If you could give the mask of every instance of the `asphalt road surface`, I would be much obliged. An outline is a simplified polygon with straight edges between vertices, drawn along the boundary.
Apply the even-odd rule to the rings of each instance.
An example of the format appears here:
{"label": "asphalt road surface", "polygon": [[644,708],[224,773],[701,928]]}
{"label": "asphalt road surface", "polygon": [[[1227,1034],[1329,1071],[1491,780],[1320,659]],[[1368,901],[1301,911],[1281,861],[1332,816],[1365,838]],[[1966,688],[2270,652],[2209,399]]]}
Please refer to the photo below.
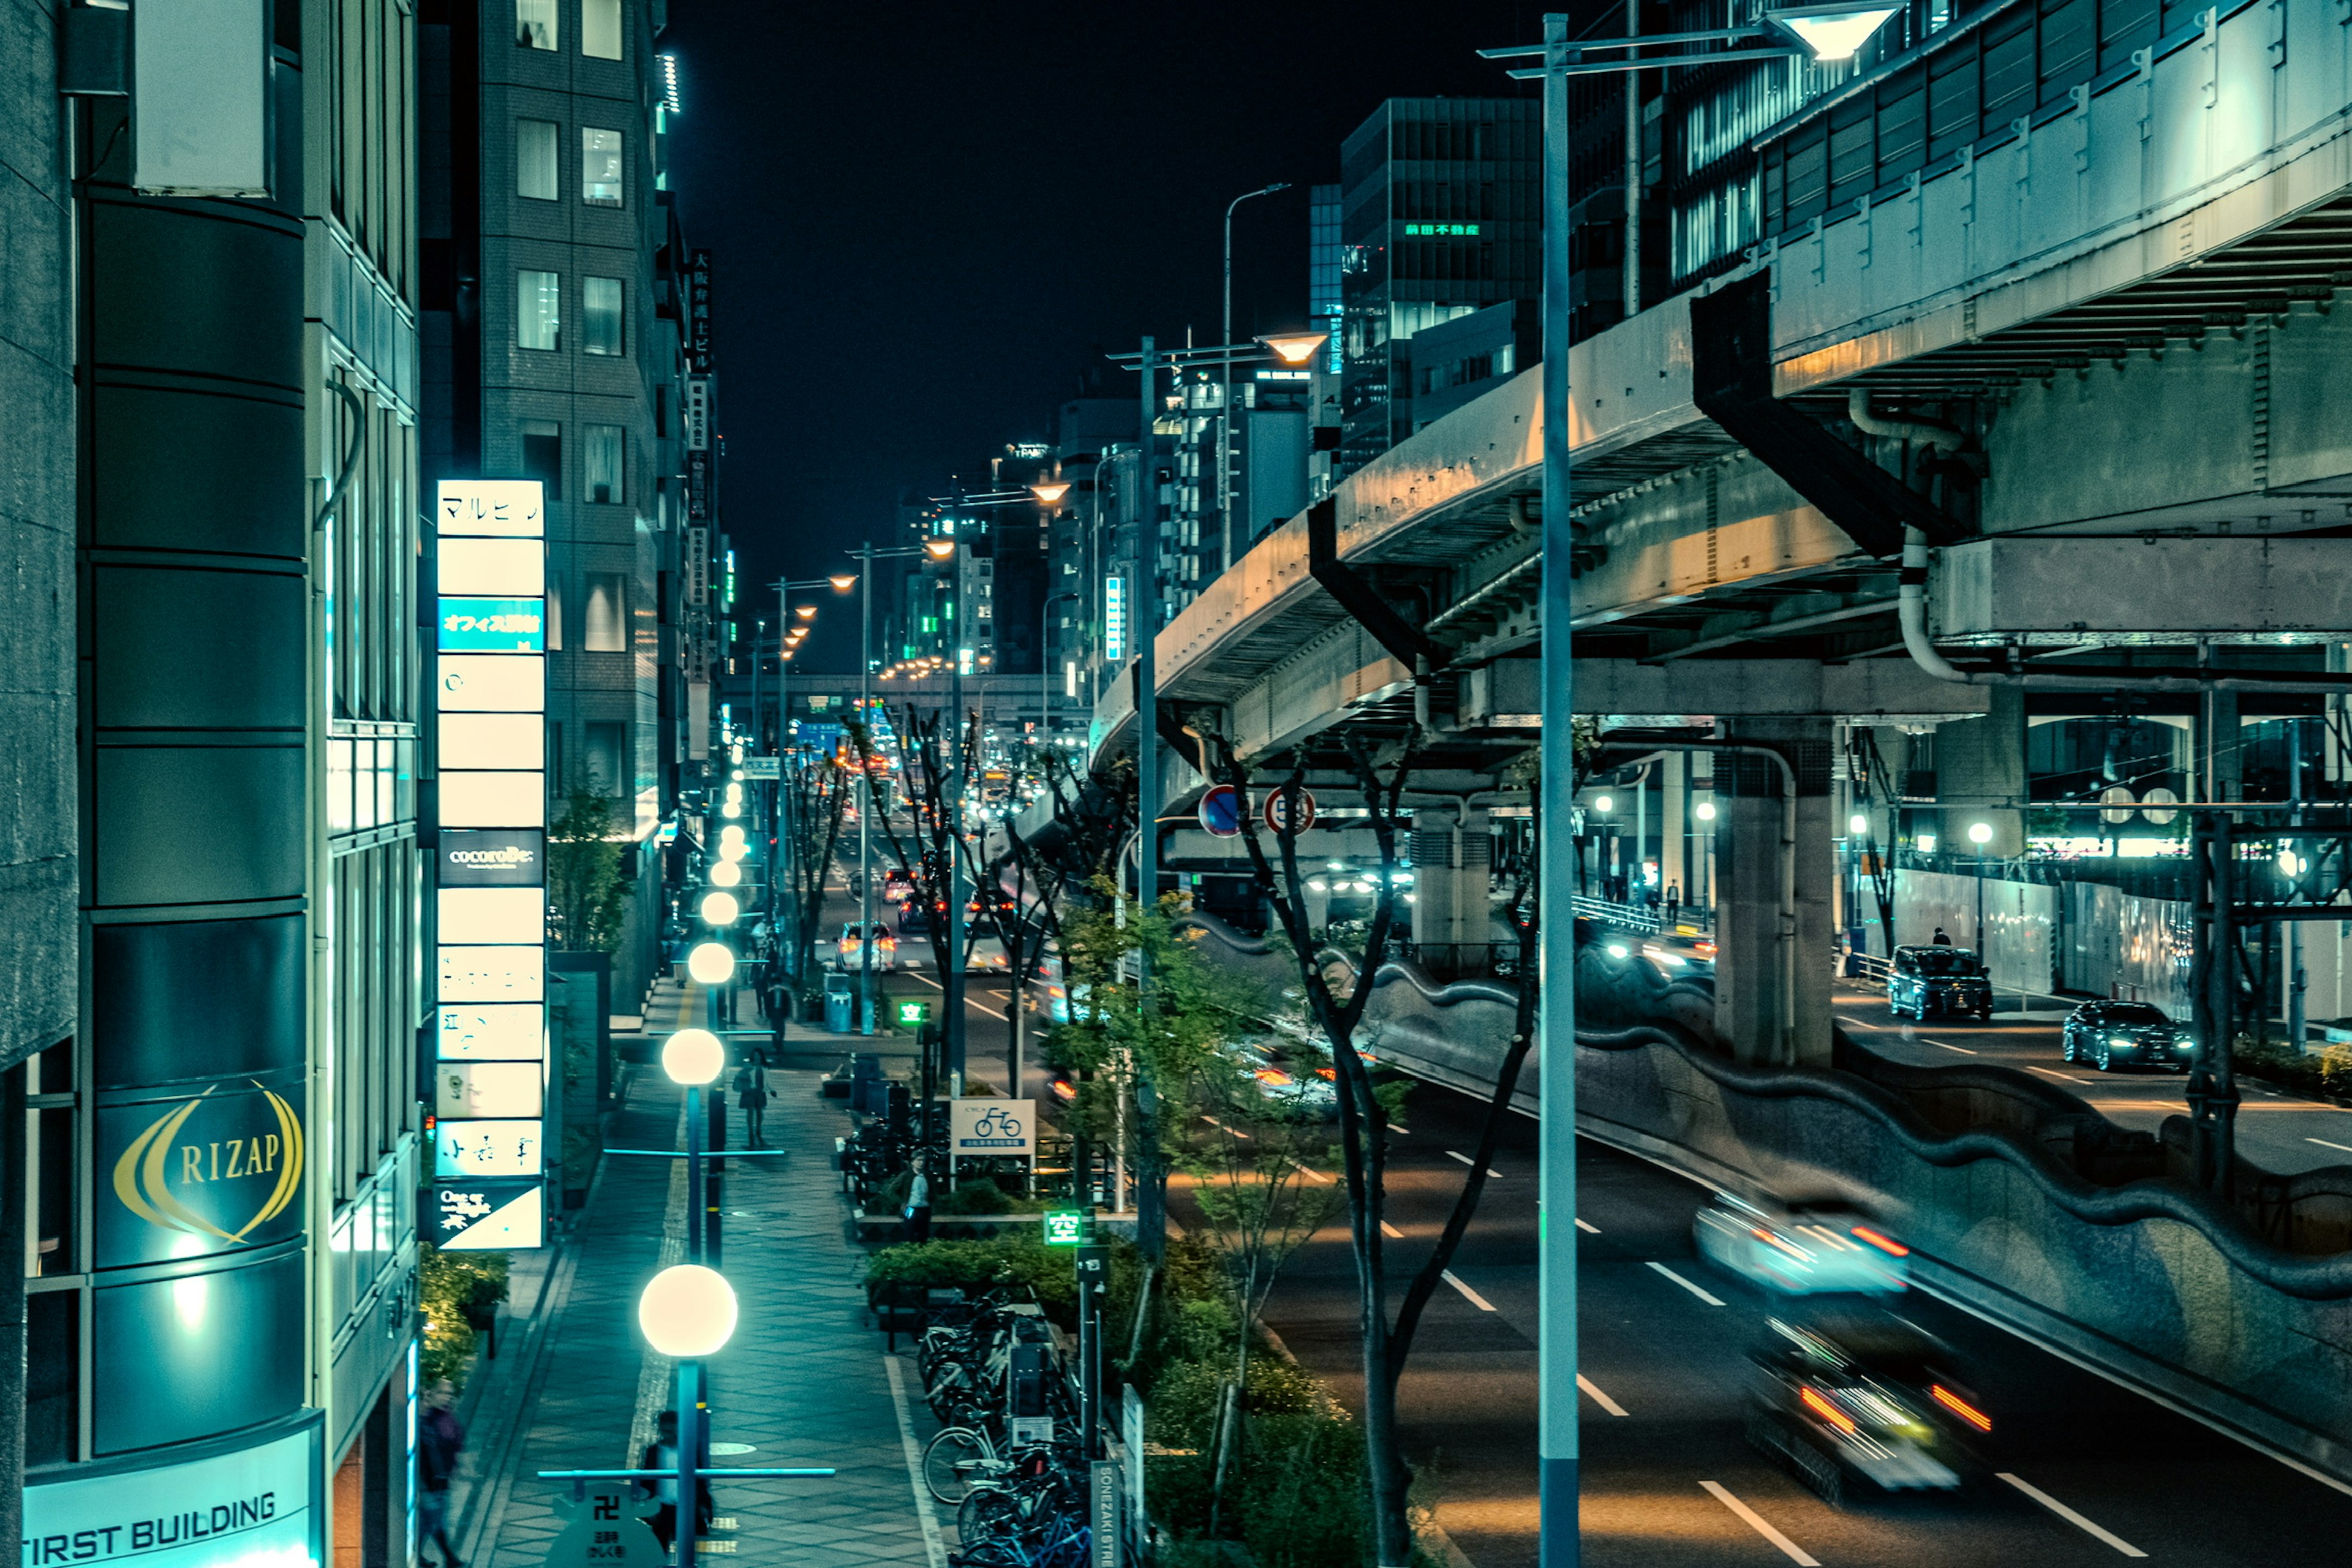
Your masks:
{"label": "asphalt road surface", "polygon": [[[1856,1042],[1897,1063],[1941,1067],[1970,1062],[2017,1068],[2064,1087],[2122,1127],[2155,1132],[2168,1115],[2188,1116],[2184,1074],[2122,1068],[2103,1075],[2087,1063],[2066,1064],[2061,1054],[2062,1009],[1996,1013],[1990,1022],[1945,1018],[1921,1023],[1890,1016],[1883,994],[1840,990],[1833,998],[1833,1015]],[[2254,1079],[2239,1079],[2242,1102],[2235,1131],[2241,1154],[2275,1173],[2287,1174],[2333,1165],[2352,1164],[2352,1110],[2292,1097]]]}
{"label": "asphalt road surface", "polygon": [[[1828,1506],[1743,1440],[1744,1352],[1763,1334],[1764,1295],[1695,1258],[1689,1225],[1706,1191],[1651,1163],[1586,1141],[1579,1156],[1585,1556],[1597,1568],[1878,1564],[1919,1568],[2101,1564],[2144,1554],[2150,1562],[2271,1568],[2352,1563],[2352,1498],[1946,1304],[1915,1293],[1901,1310],[1960,1350],[1970,1381],[1996,1416],[1996,1469],[2016,1479],[1987,1479],[1960,1492]],[[1517,1118],[1475,1223],[1430,1310],[1402,1384],[1402,1415],[1412,1460],[1438,1467],[1438,1520],[1475,1568],[1517,1568],[1536,1563],[1535,1126]],[[1397,1289],[1426,1256],[1457,1191],[1484,1108],[1447,1090],[1416,1089],[1397,1147],[1390,1207]],[[1275,1290],[1267,1319],[1295,1356],[1357,1400],[1354,1265],[1343,1229],[1331,1227],[1303,1247]]]}

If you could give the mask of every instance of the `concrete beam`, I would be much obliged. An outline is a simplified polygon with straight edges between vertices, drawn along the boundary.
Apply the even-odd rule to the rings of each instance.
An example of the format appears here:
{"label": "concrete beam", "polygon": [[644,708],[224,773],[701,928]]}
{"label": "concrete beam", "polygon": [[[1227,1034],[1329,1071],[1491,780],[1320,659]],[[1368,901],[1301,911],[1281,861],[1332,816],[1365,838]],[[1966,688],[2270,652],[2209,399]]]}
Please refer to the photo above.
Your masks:
{"label": "concrete beam", "polygon": [[[1713,716],[1810,715],[1923,722],[1978,716],[1989,711],[1988,689],[1950,684],[1929,678],[1907,658],[1880,658],[1839,665],[1802,659],[1690,660],[1658,666],[1625,660],[1576,660],[1574,708],[1579,714]],[[1505,658],[1470,675],[1465,685],[1464,714],[1479,727],[1529,728],[1539,710],[1539,660]]]}
{"label": "concrete beam", "polygon": [[2141,638],[2259,641],[2274,647],[2283,633],[2332,639],[2352,633],[2352,575],[2343,571],[2347,547],[2341,541],[2242,536],[2182,539],[2044,536],[1984,539],[1940,552],[1930,571],[1930,627],[1939,640],[1997,643],[2021,637],[2044,645]]}

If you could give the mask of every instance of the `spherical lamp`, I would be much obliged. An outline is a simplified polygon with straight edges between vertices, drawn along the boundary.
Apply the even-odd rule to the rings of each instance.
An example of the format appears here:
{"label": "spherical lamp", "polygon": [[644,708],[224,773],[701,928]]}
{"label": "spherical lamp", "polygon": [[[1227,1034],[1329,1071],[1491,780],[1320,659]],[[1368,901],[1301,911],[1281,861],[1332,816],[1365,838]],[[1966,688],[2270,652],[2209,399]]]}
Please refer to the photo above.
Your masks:
{"label": "spherical lamp", "polygon": [[730,861],[722,861],[709,868],[709,879],[714,887],[731,889],[740,884],[742,878],[741,870],[739,865]]}
{"label": "spherical lamp", "polygon": [[733,844],[740,845],[746,841],[746,830],[741,826],[730,826],[721,829],[720,841],[721,845]]}
{"label": "spherical lamp", "polygon": [[1993,830],[1990,824],[1983,822],[1970,824],[1967,831],[1967,836],[1972,844],[1980,847],[1990,842],[1993,835]]}
{"label": "spherical lamp", "polygon": [[700,917],[706,924],[719,928],[733,924],[741,911],[736,895],[724,890],[713,890],[705,895],[699,909]]}
{"label": "spherical lamp", "polygon": [[736,964],[735,955],[726,945],[717,942],[706,942],[696,946],[688,954],[688,968],[690,978],[706,987],[725,984],[732,978]]}
{"label": "spherical lamp", "polygon": [[1712,802],[1702,801],[1694,807],[1694,815],[1701,822],[1711,822],[1717,819],[1717,809]]}
{"label": "spherical lamp", "polygon": [[663,1270],[649,1282],[640,1299],[637,1320],[646,1341],[656,1352],[679,1359],[697,1359],[714,1354],[727,1344],[736,1327],[740,1309],[730,1284],[719,1272],[698,1264],[679,1264]]}
{"label": "spherical lamp", "polygon": [[686,1028],[674,1033],[663,1045],[661,1059],[664,1071],[672,1080],[682,1085],[700,1086],[714,1082],[725,1068],[724,1047],[716,1036],[702,1028]]}

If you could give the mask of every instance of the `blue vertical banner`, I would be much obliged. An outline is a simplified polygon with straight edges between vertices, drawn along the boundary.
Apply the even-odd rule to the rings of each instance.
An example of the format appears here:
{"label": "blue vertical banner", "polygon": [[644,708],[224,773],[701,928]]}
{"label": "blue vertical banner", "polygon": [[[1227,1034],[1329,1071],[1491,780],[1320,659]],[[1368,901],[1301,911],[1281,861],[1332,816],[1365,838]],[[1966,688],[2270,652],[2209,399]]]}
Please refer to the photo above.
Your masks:
{"label": "blue vertical banner", "polygon": [[434,873],[436,1010],[429,1237],[442,1249],[509,1249],[544,1245],[548,1060],[546,1003],[546,535],[543,486],[537,480],[448,480],[438,485],[436,681],[439,804]]}

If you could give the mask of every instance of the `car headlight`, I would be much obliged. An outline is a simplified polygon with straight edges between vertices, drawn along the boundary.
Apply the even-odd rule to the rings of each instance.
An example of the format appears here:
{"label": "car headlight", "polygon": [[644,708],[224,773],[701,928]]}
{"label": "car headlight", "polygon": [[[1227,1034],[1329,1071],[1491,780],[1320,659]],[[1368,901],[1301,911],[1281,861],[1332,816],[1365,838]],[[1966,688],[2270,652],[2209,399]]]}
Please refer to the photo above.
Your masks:
{"label": "car headlight", "polygon": [[2131,1048],[2137,1043],[2129,1037],[2116,1036],[2110,1037],[2108,1043],[2110,1047],[2119,1048]]}

